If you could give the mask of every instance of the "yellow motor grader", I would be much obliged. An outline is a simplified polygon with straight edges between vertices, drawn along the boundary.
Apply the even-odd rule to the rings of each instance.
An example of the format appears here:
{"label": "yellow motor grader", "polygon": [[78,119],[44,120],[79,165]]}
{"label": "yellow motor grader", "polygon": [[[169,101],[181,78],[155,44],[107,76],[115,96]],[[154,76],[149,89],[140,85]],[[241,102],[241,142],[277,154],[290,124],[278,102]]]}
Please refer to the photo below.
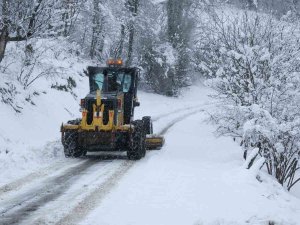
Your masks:
{"label": "yellow motor grader", "polygon": [[138,160],[145,156],[147,149],[160,149],[164,143],[164,138],[153,134],[153,127],[151,117],[146,116],[139,120],[134,120],[134,108],[140,105],[137,98],[137,91],[139,72],[139,68],[126,68],[122,67],[122,60],[109,60],[107,67],[88,67],[86,73],[89,78],[90,93],[83,99],[81,99],[81,106],[82,118],[69,121],[61,126],[62,140],[64,151],[66,157],[79,157],[84,155],[88,152],[107,151],[126,151],[129,159]]}

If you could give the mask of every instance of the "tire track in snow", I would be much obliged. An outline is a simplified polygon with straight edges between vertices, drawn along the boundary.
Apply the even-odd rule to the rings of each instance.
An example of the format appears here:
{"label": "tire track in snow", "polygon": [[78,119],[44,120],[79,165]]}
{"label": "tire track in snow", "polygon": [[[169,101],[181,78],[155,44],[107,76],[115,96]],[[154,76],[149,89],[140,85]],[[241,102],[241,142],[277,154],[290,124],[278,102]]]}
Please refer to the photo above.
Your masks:
{"label": "tire track in snow", "polygon": [[[104,158],[95,158],[89,159],[85,162],[79,165],[66,170],[67,171],[53,178],[46,179],[46,182],[39,187],[24,193],[20,196],[14,198],[5,209],[1,210],[0,207],[0,224],[3,225],[18,224],[31,216],[31,214],[44,206],[48,203],[55,200],[71,187],[76,180],[89,168],[105,159],[110,159],[106,157]],[[82,219],[103,200],[108,193],[113,189],[126,173],[136,162],[127,160],[103,182],[93,191],[89,194],[72,209],[71,212],[61,219],[57,224],[74,224]],[[163,135],[172,127],[179,122],[194,114],[204,111],[203,109],[199,109],[200,106],[206,105],[204,104],[193,107],[189,107],[180,110],[176,110],[168,114],[164,114],[154,120],[156,121],[173,114],[182,112],[193,109],[197,109],[190,112],[180,115],[169,122],[159,133],[159,134]],[[120,159],[120,157],[111,158],[111,160]],[[104,166],[111,164],[105,162]],[[40,224],[38,221],[36,224]],[[34,222],[30,224],[35,224]]]}
{"label": "tire track in snow", "polygon": [[23,177],[22,177],[0,187],[0,197],[5,194],[6,195],[10,193],[11,192],[16,191],[29,184],[39,179],[43,179],[48,176],[49,176],[53,173],[61,170],[63,171],[83,163],[79,161],[76,163],[74,163],[66,165],[66,162],[59,162],[35,172],[33,172]]}
{"label": "tire track in snow", "polygon": [[55,177],[50,178],[38,187],[28,191],[20,195],[16,196],[5,205],[4,208],[0,208],[0,225],[9,225],[18,224],[24,219],[39,208],[51,201],[55,200],[57,198],[67,189],[71,186],[75,179],[76,179],[83,174],[85,170],[99,162],[100,161],[94,160],[88,160],[80,165],[69,169],[64,173]]}
{"label": "tire track in snow", "polygon": [[132,168],[135,163],[134,161],[130,161],[128,160],[124,162],[122,166],[115,171],[106,181],[96,188],[96,189],[80,202],[78,203],[76,207],[71,210],[68,214],[56,223],[58,225],[63,225],[67,224],[69,225],[73,225],[77,223],[87,216],[88,213],[101,203],[101,202],[110,192],[118,183],[130,168]]}
{"label": "tire track in snow", "polygon": [[[72,225],[77,224],[83,220],[91,211],[101,204],[103,200],[112,190],[112,189],[118,185],[118,183],[129,170],[135,165],[135,161],[127,161],[117,170],[103,183],[99,186],[85,198],[77,204],[77,206],[71,210],[68,214],[57,222],[56,225]],[[198,109],[177,117],[170,122],[160,131],[160,135],[166,134],[169,129],[170,129],[176,124],[186,119],[191,116],[204,111],[204,109]]]}
{"label": "tire track in snow", "polygon": [[[44,178],[49,175],[54,171],[71,168],[75,164],[65,165],[64,162],[59,162],[42,169],[37,172],[34,172],[27,175],[23,177],[17,179],[12,182],[9,183],[2,186],[0,186],[0,197],[5,194],[7,194],[10,192],[15,191],[39,179]],[[174,114],[192,110],[201,107],[212,104],[213,103],[205,103],[194,106],[186,107],[176,109],[167,113],[159,114],[161,115],[154,116],[152,121],[155,122],[159,120],[167,117]]]}
{"label": "tire track in snow", "polygon": [[195,109],[197,109],[201,107],[206,106],[213,104],[214,103],[202,103],[204,104],[200,104],[195,106],[185,107],[177,109],[174,110],[167,113],[164,113],[157,116],[154,116],[152,119],[153,122],[155,122],[159,120],[167,117],[174,114],[180,113],[185,111],[189,111]]}
{"label": "tire track in snow", "polygon": [[176,124],[179,122],[180,122],[193,115],[198,113],[206,111],[203,109],[198,109],[193,111],[180,116],[181,117],[178,117],[174,119],[165,126],[159,133],[159,135],[163,135],[167,133],[167,131],[171,128]]}

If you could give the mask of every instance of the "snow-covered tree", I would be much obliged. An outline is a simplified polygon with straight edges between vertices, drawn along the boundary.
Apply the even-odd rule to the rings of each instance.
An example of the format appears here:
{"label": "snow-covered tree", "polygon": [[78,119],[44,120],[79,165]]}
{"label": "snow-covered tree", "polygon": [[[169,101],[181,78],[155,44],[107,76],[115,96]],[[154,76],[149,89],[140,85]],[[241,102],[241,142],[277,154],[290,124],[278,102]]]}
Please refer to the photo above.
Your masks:
{"label": "snow-covered tree", "polygon": [[295,174],[299,167],[300,147],[300,139],[299,126],[300,116],[299,112],[300,108],[300,64],[299,59],[300,53],[299,40],[300,42],[299,30],[295,27],[288,24],[263,15],[246,13],[241,17],[223,19],[214,15],[214,22],[204,35],[208,38],[198,45],[200,58],[199,69],[210,78],[207,82],[217,93],[216,98],[222,99],[222,113],[218,112],[212,116],[213,121],[217,123],[219,134],[228,135],[240,139],[245,151],[245,155],[254,148],[259,148],[258,154],[265,159],[265,163],[268,173],[275,176],[280,183],[290,189],[297,180]]}
{"label": "snow-covered tree", "polygon": [[51,18],[54,12],[50,10],[55,6],[55,0],[17,0],[13,1],[4,0],[0,1],[1,11],[1,16],[0,20],[1,24],[0,33],[0,62],[4,58],[6,46],[8,42],[22,41],[27,40],[35,36],[42,36],[49,31],[50,27]]}

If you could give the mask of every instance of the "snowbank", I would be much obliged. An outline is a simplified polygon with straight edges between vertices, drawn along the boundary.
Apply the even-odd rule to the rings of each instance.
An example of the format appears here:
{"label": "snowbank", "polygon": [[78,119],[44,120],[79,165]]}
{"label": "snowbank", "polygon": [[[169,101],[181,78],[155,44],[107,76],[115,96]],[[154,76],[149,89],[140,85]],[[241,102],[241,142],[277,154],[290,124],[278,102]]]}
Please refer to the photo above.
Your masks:
{"label": "snowbank", "polygon": [[[16,87],[12,95],[2,95],[2,101],[0,100],[0,172],[0,184],[26,174],[34,169],[45,166],[58,159],[63,159],[62,149],[58,140],[60,136],[60,126],[62,122],[79,116],[79,106],[80,97],[86,95],[88,88],[88,79],[81,74],[89,63],[73,55],[77,47],[72,46],[63,40],[60,42],[49,39],[50,40],[36,40],[36,43],[32,43],[33,49],[37,49],[35,54],[41,55],[38,62],[34,67],[29,66],[32,71],[29,79],[33,79],[44,71],[46,73],[35,81],[24,89],[24,82],[18,78],[24,69],[24,74],[30,71],[28,67],[24,68],[24,56],[21,49],[25,46],[19,44],[9,44],[7,52],[7,56],[1,65],[1,75],[0,88],[4,89],[10,85]],[[6,105],[4,102],[10,102]]]}

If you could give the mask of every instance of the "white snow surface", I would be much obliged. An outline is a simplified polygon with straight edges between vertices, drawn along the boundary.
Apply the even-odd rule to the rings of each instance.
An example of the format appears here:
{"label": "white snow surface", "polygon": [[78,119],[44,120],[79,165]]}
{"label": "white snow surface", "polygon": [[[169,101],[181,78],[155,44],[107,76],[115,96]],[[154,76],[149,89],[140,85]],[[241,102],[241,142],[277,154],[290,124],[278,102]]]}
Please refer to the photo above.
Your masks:
{"label": "white snow surface", "polygon": [[[81,223],[82,225],[99,224],[103,225],[130,224],[156,225],[177,224],[213,225],[222,224],[226,225],[239,224],[264,225],[271,221],[281,225],[300,224],[300,200],[286,191],[271,177],[260,171],[245,170],[241,147],[231,139],[226,137],[216,138],[214,134],[214,127],[206,122],[209,111],[214,109],[214,103],[208,96],[212,91],[200,84],[187,89],[179,98],[169,98],[150,93],[139,91],[139,98],[141,105],[136,112],[136,119],[146,115],[151,115],[154,120],[155,132],[159,133],[163,128],[177,120],[178,122],[165,133],[166,145],[159,151],[148,151],[146,157],[134,164],[108,193]],[[0,186],[43,168],[64,164],[68,165],[77,164],[81,160],[65,159],[60,141],[60,135],[59,128],[62,122],[80,116],[78,103],[78,99],[74,99],[70,94],[53,90],[46,95],[39,97],[38,107],[28,106],[21,115],[4,117],[7,113],[11,113],[9,108],[1,107],[1,134],[6,140],[2,146],[9,146],[9,153],[0,152]],[[79,85],[82,89],[77,91],[78,96],[85,96],[87,81],[84,77]],[[179,121],[178,116],[183,115],[189,112],[196,113]],[[88,181],[83,180],[77,182],[71,189],[82,185]],[[99,171],[99,178],[94,179],[101,179],[101,171]],[[33,114],[35,119],[29,120]],[[86,177],[91,180],[91,176]]]}
{"label": "white snow surface", "polygon": [[223,138],[216,139],[213,134],[214,129],[202,121],[206,116],[201,112],[175,125],[166,135],[166,146],[160,151],[152,152],[144,159],[140,161],[125,176],[118,185],[107,197],[98,208],[94,210],[82,224],[101,224],[105,225],[114,224],[142,224],[146,225],[163,224],[265,224],[269,221],[274,221],[278,224],[300,224],[300,201],[287,193],[269,177],[261,174],[261,183],[247,170],[243,169],[240,147],[228,138]]}
{"label": "white snow surface", "polygon": [[[50,88],[52,83],[51,80],[42,78],[35,83],[33,89],[41,94],[34,99],[35,106],[24,101],[22,113],[15,113],[11,107],[0,102],[0,182],[0,186],[8,183],[15,179],[19,178],[38,170],[40,168],[44,168],[58,162],[63,162],[66,160],[63,154],[62,146],[60,142],[60,127],[63,122],[81,117],[79,110],[79,106],[80,98],[84,98],[88,92],[88,79],[78,75],[88,66],[87,62],[80,62],[70,56],[70,60],[57,61],[51,60],[52,64],[65,68],[66,72],[65,77],[71,76],[76,82],[77,86],[74,91],[77,97],[72,96],[69,92],[60,91]],[[172,112],[176,118],[176,110],[192,106],[193,108],[204,102],[197,99],[199,88],[194,87],[178,98],[170,98],[140,91],[138,95],[142,106],[136,109],[136,119],[146,115],[151,115],[154,119],[159,116]],[[56,78],[59,84],[64,84],[65,80]],[[155,127],[157,129],[164,125],[163,123]],[[199,91],[206,96],[206,91]],[[66,54],[62,54],[65,59]],[[44,90],[47,94],[42,94]],[[205,100],[209,101],[207,96]]]}
{"label": "white snow surface", "polygon": [[[247,224],[264,225],[270,222],[283,225],[300,224],[300,200],[287,192],[272,178],[262,172],[244,169],[241,148],[229,138],[225,137],[217,138],[213,135],[214,127],[204,122],[208,115],[204,112],[199,112],[174,125],[165,135],[166,143],[161,151],[148,152],[146,157],[134,165],[118,184],[106,197],[97,208],[95,208],[81,224],[86,225],[98,224],[107,225],[123,224],[127,225],[144,224],[142,225],[193,224],[201,225],[207,224],[214,225],[219,224],[238,225]],[[173,106],[159,102],[164,100],[159,96],[142,94],[143,99],[146,104],[146,109],[154,112],[167,110]],[[192,88],[192,94],[198,96],[198,101],[205,103],[207,99],[204,88]],[[148,107],[148,103],[154,103],[155,108]],[[188,100],[182,98],[183,102],[187,104]],[[163,121],[157,121],[157,126]]]}
{"label": "white snow surface", "polygon": [[[11,44],[8,45],[8,55],[5,60],[15,58],[8,68],[8,74],[0,72],[1,77],[0,82],[0,88],[6,82],[11,81],[17,87],[18,95],[16,95],[14,101],[23,108],[21,113],[17,113],[8,105],[0,101],[0,185],[27,174],[33,171],[51,164],[61,159],[65,160],[63,154],[59,140],[60,136],[60,127],[62,123],[80,116],[79,107],[80,98],[85,96],[88,91],[88,78],[81,75],[89,62],[75,57],[69,53],[71,47],[63,39],[59,45],[56,41],[50,39],[48,40],[37,40],[35,45],[42,46],[45,52],[40,63],[33,72],[33,76],[41,70],[50,67],[55,68],[62,72],[55,76],[49,75],[38,79],[26,90],[17,82],[15,76],[19,74],[20,60],[21,56],[17,55],[18,51],[22,52],[17,45]],[[67,77],[72,77],[76,83],[77,87],[73,89],[74,95],[70,94],[69,92],[61,91],[51,88],[52,84],[65,85]],[[23,99],[29,95],[31,96],[34,106]],[[39,94],[36,96],[32,95],[35,92]],[[10,52],[15,53],[10,55]]]}

